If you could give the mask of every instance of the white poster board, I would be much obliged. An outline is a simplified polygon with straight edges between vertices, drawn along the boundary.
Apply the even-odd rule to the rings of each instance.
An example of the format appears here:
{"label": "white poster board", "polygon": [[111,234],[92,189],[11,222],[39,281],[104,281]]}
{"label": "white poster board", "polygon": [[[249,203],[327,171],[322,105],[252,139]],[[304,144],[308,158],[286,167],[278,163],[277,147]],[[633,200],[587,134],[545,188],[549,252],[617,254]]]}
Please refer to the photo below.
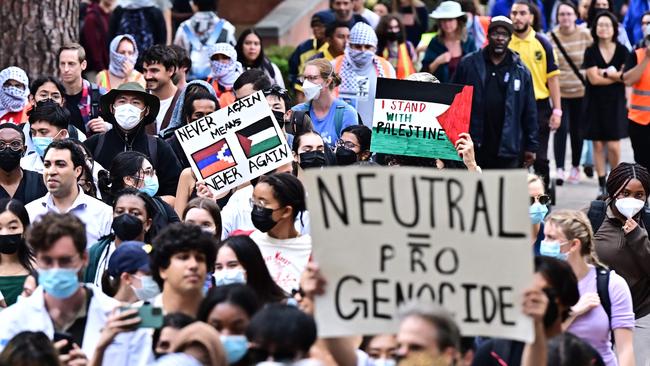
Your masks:
{"label": "white poster board", "polygon": [[292,161],[291,150],[281,129],[275,119],[263,93],[259,91],[211,114],[179,128],[175,132],[176,137],[180,143],[195,175],[217,194],[227,191]]}
{"label": "white poster board", "polygon": [[486,171],[482,174],[456,170],[437,171],[433,169],[370,167],[306,170],[304,181],[308,195],[314,258],[328,282],[325,294],[316,300],[316,318],[320,336],[325,337],[365,334],[395,333],[398,329],[397,308],[399,303],[414,299],[438,303],[451,312],[464,335],[477,335],[529,341],[533,340],[533,322],[520,311],[524,289],[531,284],[533,269],[533,254],[527,205],[528,199],[525,171]]}

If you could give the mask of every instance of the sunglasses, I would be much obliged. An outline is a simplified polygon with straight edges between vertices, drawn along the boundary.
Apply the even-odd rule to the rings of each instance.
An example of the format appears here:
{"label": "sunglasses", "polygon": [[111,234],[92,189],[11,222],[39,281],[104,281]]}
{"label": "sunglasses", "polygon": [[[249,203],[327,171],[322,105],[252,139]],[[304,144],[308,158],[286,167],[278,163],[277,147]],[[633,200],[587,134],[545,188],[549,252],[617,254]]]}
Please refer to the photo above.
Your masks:
{"label": "sunglasses", "polygon": [[537,200],[540,204],[545,205],[546,205],[550,203],[550,196],[546,195],[547,194],[542,194],[542,195],[530,197],[530,199],[531,205],[535,203]]}

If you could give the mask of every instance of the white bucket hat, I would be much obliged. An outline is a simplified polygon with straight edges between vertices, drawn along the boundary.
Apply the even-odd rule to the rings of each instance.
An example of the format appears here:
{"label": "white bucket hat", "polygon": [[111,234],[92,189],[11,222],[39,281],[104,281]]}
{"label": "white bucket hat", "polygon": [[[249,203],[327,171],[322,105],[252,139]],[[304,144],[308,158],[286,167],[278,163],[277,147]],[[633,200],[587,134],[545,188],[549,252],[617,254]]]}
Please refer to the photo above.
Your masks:
{"label": "white bucket hat", "polygon": [[453,1],[444,1],[429,15],[431,18],[438,19],[454,19],[465,15],[466,13],[462,11],[460,3]]}

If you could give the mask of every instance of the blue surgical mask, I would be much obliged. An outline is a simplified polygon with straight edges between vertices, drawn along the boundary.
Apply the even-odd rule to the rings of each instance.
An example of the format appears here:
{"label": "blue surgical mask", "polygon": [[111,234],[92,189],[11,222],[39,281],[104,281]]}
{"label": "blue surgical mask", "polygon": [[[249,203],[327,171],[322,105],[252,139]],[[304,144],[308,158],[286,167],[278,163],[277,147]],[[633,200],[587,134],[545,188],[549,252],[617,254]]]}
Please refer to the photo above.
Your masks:
{"label": "blue surgical mask", "polygon": [[34,146],[34,150],[37,152],[40,157],[44,157],[45,150],[46,150],[48,146],[52,143],[53,139],[53,137],[32,137],[32,141]]}
{"label": "blue surgical mask", "polygon": [[133,276],[140,280],[142,287],[138,288],[131,286],[136,296],[139,300],[144,301],[151,299],[158,295],[160,292],[159,286],[155,281],[152,276]]}
{"label": "blue surgical mask", "polygon": [[38,279],[40,284],[46,293],[55,298],[60,299],[70,298],[79,288],[78,269],[60,268],[55,268],[51,269],[38,269],[39,278]]}
{"label": "blue surgical mask", "polygon": [[216,286],[221,286],[231,284],[237,284],[235,283],[245,284],[246,282],[245,275],[243,269],[237,268],[233,268],[235,269],[231,269],[215,270],[214,275]]}
{"label": "blue surgical mask", "polygon": [[243,335],[221,335],[220,340],[225,350],[228,364],[232,365],[232,364],[236,363],[242,359],[247,352],[248,348],[248,342],[247,338]]}
{"label": "blue surgical mask", "polygon": [[139,190],[144,193],[145,193],[151,197],[154,197],[156,193],[157,193],[159,188],[159,184],[157,176],[153,175],[154,176],[145,176],[144,179],[144,185]]}
{"label": "blue surgical mask", "polygon": [[542,240],[540,244],[540,255],[552,257],[562,260],[567,260],[567,253],[561,253],[561,248],[562,244],[558,241]]}
{"label": "blue surgical mask", "polygon": [[531,220],[533,224],[540,224],[544,219],[544,218],[548,212],[548,207],[538,202],[534,202],[529,208],[529,215]]}

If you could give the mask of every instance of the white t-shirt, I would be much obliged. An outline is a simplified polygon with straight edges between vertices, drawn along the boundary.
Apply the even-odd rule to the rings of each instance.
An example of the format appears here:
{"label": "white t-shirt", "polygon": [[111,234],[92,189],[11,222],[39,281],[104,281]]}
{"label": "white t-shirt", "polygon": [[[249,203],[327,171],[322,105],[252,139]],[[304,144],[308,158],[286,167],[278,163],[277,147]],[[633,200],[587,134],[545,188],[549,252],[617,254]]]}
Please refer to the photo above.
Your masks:
{"label": "white t-shirt", "polygon": [[250,236],[258,246],[261,252],[271,276],[278,285],[286,292],[291,293],[291,290],[299,288],[300,277],[309,261],[312,250],[312,241],[310,235],[302,235],[295,238],[282,240],[273,238],[259,230],[255,230]]}
{"label": "white t-shirt", "polygon": [[168,109],[170,108],[172,100],[173,100],[173,95],[172,97],[162,100],[160,100],[160,108],[158,114],[156,118],[156,133],[160,132],[163,121]]}

